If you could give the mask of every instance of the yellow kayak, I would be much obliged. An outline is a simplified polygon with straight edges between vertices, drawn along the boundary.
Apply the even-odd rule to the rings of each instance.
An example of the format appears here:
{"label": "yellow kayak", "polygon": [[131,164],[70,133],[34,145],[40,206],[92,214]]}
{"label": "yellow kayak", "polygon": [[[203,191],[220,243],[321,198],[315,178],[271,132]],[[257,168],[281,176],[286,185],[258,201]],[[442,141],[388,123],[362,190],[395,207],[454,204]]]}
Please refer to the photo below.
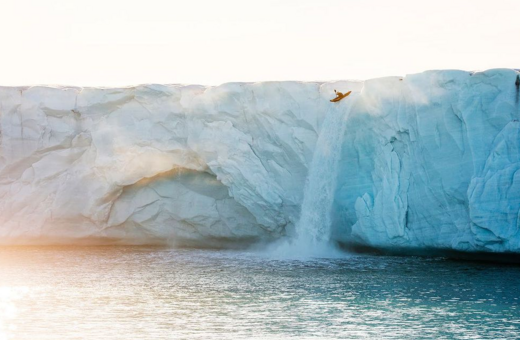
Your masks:
{"label": "yellow kayak", "polygon": [[348,92],[342,95],[330,100],[332,102],[337,102],[350,95],[352,91],[348,91]]}

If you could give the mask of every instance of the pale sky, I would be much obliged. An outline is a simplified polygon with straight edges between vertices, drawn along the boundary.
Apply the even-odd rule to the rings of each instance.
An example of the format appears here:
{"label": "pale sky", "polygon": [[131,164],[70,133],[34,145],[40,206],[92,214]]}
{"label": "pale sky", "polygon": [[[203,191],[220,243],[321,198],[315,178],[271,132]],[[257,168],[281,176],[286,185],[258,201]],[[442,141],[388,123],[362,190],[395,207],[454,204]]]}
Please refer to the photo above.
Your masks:
{"label": "pale sky", "polygon": [[175,83],[217,85],[225,82],[240,81],[288,80],[317,81],[348,79],[367,79],[376,77],[414,73],[429,69],[453,69],[480,70],[499,67],[520,68],[520,0],[330,0],[326,1],[312,0],[184,0],[0,0],[0,85],[55,84],[85,86],[120,86],[144,83]]}

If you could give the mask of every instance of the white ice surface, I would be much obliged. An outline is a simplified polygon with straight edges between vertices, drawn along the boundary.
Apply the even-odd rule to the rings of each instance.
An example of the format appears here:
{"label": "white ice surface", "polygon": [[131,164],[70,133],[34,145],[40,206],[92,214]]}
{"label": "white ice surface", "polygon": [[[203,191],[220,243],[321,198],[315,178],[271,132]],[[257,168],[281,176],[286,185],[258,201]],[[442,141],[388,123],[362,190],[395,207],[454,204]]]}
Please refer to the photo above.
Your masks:
{"label": "white ice surface", "polygon": [[195,245],[229,244],[279,238],[285,234],[296,235],[305,182],[319,133],[324,117],[334,104],[340,109],[350,97],[336,104],[329,102],[334,89],[360,91],[346,122],[332,211],[332,239],[344,242],[387,248],[451,249],[467,251],[520,252],[520,124],[520,105],[515,84],[517,72],[508,68],[475,73],[460,71],[431,71],[404,77],[392,77],[359,82],[311,83],[290,82],[230,83],[215,87],[165,85],[148,85],[116,89],[36,87],[22,88],[0,87],[1,142],[0,156],[0,244],[65,243],[173,243]]}

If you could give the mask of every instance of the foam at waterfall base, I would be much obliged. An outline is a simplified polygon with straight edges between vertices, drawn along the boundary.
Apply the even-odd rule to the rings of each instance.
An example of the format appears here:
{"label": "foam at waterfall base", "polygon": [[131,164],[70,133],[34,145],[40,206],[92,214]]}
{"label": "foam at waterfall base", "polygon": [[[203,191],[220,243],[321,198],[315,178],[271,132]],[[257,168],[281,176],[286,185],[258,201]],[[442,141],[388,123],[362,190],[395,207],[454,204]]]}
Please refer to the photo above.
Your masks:
{"label": "foam at waterfall base", "polygon": [[256,250],[258,250],[270,259],[283,260],[300,260],[304,261],[308,260],[317,259],[345,258],[353,255],[341,249],[333,242],[313,242],[309,240],[308,242],[303,242],[300,240],[288,238],[283,238]]}

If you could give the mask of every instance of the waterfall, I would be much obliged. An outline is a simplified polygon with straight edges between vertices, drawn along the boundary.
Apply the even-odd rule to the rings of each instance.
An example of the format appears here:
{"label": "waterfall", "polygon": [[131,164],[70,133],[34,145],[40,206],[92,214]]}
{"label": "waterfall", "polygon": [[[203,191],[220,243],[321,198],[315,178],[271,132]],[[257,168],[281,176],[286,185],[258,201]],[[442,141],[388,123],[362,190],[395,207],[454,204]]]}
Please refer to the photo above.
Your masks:
{"label": "waterfall", "polygon": [[296,227],[297,236],[292,243],[293,247],[301,253],[321,254],[330,247],[329,243],[331,231],[331,215],[338,174],[343,139],[348,116],[357,96],[355,93],[338,103],[333,103],[322,124],[305,185],[304,194],[300,217]]}

